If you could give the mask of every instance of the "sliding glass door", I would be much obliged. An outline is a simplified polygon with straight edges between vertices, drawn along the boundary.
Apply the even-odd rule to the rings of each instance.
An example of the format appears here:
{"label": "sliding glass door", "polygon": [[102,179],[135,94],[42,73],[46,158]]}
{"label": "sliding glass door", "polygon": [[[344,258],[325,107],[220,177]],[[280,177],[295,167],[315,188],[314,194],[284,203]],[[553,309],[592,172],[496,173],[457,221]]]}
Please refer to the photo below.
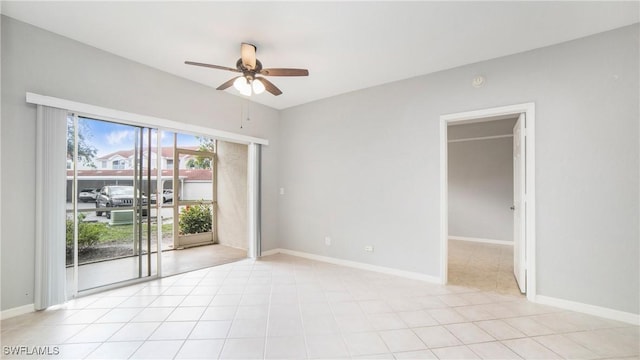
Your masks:
{"label": "sliding glass door", "polygon": [[157,256],[157,236],[156,209],[152,207],[149,195],[155,192],[156,182],[157,158],[152,146],[157,138],[158,130],[79,116],[70,116],[68,120],[67,151],[67,268],[69,289],[74,293],[123,282],[152,276],[156,274]]}
{"label": "sliding glass door", "polygon": [[246,257],[246,249],[234,247],[233,236],[243,239],[241,235],[228,235],[226,244],[221,244],[218,238],[218,204],[217,141],[196,135],[161,131],[156,129],[78,115],[69,115],[67,125],[66,260],[69,296],[87,291],[168,274],[174,274],[227,262]]}

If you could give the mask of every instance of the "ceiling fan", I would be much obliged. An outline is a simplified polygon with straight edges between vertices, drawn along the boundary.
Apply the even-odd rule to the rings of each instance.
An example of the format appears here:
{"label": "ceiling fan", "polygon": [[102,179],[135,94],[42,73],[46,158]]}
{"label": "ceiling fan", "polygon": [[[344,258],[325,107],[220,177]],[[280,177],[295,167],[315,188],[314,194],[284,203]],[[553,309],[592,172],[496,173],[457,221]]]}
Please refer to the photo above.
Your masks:
{"label": "ceiling fan", "polygon": [[203,63],[189,61],[185,61],[185,64],[205,67],[230,71],[243,74],[229,80],[217,87],[217,90],[224,90],[233,85],[237,89],[245,96],[250,96],[252,93],[259,94],[265,90],[276,96],[282,94],[282,91],[267,79],[256,75],[271,76],[309,76],[308,69],[280,68],[263,68],[261,63],[256,57],[256,46],[248,43],[241,43],[241,58],[237,60],[235,68]]}

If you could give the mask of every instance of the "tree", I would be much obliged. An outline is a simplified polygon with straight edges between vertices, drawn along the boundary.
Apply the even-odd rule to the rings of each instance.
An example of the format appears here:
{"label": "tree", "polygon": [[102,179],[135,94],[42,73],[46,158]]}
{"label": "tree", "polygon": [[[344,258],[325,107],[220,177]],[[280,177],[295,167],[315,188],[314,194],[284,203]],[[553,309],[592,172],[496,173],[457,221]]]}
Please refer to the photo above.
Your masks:
{"label": "tree", "polygon": [[[211,169],[211,159],[212,158],[208,157],[197,156],[188,160],[185,167],[192,169]],[[215,153],[215,140],[198,136],[196,136],[200,143],[198,150],[199,151]]]}
{"label": "tree", "polygon": [[[89,144],[88,141],[91,136],[89,129],[85,122],[78,122],[78,161],[82,161],[83,165],[95,168],[96,166],[93,161],[97,153],[97,149]],[[67,122],[67,159],[73,159],[75,134],[74,123],[72,119],[68,117]]]}
{"label": "tree", "polygon": [[199,157],[191,158],[186,162],[186,167],[190,169],[211,169],[211,162],[210,158],[203,157],[197,156]]}
{"label": "tree", "polygon": [[196,136],[200,143],[198,151],[201,151],[215,153],[215,140],[213,139]]}

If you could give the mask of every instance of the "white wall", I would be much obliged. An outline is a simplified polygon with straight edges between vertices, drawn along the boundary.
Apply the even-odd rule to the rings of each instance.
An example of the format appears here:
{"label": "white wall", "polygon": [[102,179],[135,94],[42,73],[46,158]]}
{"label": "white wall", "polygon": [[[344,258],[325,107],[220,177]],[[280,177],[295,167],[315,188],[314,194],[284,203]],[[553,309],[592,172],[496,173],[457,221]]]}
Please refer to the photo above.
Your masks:
{"label": "white wall", "polygon": [[197,180],[193,181],[184,181],[182,184],[182,190],[180,196],[180,200],[204,200],[211,201],[213,194],[213,181]]}
{"label": "white wall", "polygon": [[[276,179],[279,111],[252,103],[252,121],[240,130],[238,119],[245,100],[151,68],[3,16],[1,25],[2,79],[2,120],[1,124],[2,184],[1,273],[1,310],[33,303],[34,273],[34,232],[35,146],[34,142],[36,107],[25,102],[25,92],[32,92],[124,111],[163,118],[268,139],[271,144],[263,148],[262,205],[268,209],[276,208]],[[264,250],[277,247],[276,234],[276,214],[272,211],[264,211],[263,216],[262,237]],[[20,162],[13,161],[15,154],[19,154]]]}
{"label": "white wall", "polygon": [[492,139],[449,142],[448,146],[449,228],[449,236],[453,236],[508,241],[513,241],[513,212],[510,208],[513,204],[513,137]]}
{"label": "white wall", "polygon": [[247,216],[247,198],[248,190],[247,186],[248,154],[248,145],[236,144],[220,141],[217,143],[218,169],[217,195],[218,197],[218,240],[220,244],[242,249],[248,249],[248,242],[247,231],[248,227]]}
{"label": "white wall", "polygon": [[[439,117],[444,114],[529,102],[536,103],[537,273],[537,294],[635,313],[640,313],[639,206],[639,27],[631,26],[562,44],[440,72],[334,97],[281,111],[278,184],[286,189],[278,204],[278,238],[284,248],[439,276],[440,261],[439,166]],[[478,74],[484,75],[488,81],[483,88],[473,88],[470,81]],[[375,245],[375,253],[363,252],[364,245]],[[333,236],[333,245],[324,246],[325,235]]]}

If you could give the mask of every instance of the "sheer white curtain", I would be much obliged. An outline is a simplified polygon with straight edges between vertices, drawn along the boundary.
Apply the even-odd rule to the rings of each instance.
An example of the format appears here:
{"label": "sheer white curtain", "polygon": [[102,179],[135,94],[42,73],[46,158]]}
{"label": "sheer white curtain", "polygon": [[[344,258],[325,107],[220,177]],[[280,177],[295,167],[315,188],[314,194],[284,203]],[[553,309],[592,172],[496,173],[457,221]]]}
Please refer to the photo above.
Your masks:
{"label": "sheer white curtain", "polygon": [[66,270],[65,266],[66,236],[66,190],[67,110],[37,105],[36,136],[36,210],[35,219],[36,223],[35,254],[36,258],[35,267],[35,309],[40,310],[66,301]]}

